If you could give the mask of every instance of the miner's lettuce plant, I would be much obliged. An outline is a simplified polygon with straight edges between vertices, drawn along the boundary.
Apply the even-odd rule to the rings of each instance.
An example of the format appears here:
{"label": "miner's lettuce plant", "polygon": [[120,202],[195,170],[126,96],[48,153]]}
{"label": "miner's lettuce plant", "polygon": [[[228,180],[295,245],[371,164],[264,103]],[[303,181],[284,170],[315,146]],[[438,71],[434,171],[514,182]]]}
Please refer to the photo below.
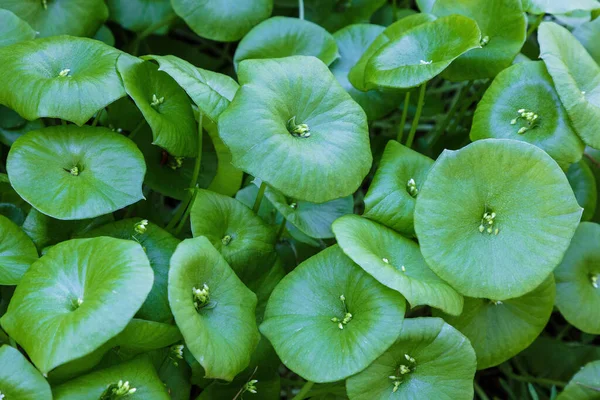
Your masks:
{"label": "miner's lettuce plant", "polygon": [[600,397],[600,7],[598,0],[339,0],[0,0],[0,357],[0,400],[139,400],[470,399],[592,400]]}

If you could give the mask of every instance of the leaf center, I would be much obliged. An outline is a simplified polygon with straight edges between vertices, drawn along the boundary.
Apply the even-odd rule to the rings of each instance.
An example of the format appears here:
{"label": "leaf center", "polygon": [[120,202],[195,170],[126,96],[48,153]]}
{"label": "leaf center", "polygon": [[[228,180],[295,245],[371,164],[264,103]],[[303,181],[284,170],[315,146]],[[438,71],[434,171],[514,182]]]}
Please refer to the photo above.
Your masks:
{"label": "leaf center", "polygon": [[300,138],[306,138],[310,137],[311,133],[310,132],[310,128],[307,124],[301,123],[300,124],[296,123],[296,116],[292,116],[288,121],[286,126],[288,131],[292,136]]}

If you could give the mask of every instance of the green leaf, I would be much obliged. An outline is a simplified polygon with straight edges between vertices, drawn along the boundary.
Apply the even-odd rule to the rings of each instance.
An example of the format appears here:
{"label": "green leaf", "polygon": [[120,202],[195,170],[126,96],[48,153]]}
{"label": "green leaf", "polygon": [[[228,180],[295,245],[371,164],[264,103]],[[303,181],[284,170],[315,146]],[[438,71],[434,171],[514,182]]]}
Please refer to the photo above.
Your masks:
{"label": "green leaf", "polygon": [[597,38],[600,34],[600,19],[598,18],[580,25],[573,30],[572,33],[585,48],[589,54],[593,57],[596,63],[600,64],[600,43],[598,43]]}
{"label": "green leaf", "polygon": [[[63,36],[49,38],[27,41],[0,48],[0,59],[4,60],[3,67],[0,71],[0,81],[5,82],[0,88],[0,103],[13,109],[27,120],[34,120],[43,117],[58,118],[83,125],[98,111],[126,94],[115,67],[116,59],[122,52],[95,40]],[[63,1],[51,1],[53,5]]]}
{"label": "green leaf", "polygon": [[600,334],[600,321],[597,316],[600,308],[600,249],[598,245],[600,238],[600,225],[595,223],[583,222],[579,226],[561,263],[554,271],[557,287],[556,305],[567,321],[581,331],[593,334]]}
{"label": "green leaf", "polygon": [[402,145],[391,139],[386,146],[370,187],[364,198],[365,206],[364,216],[380,223],[408,236],[414,236],[414,209],[419,190],[422,186],[433,163],[431,159]]}
{"label": "green leaf", "polygon": [[136,202],[143,198],[141,187],[146,169],[144,163],[143,156],[132,141],[106,128],[80,127],[70,125],[51,127],[28,133],[17,140],[12,146],[7,159],[7,170],[12,186],[20,196],[41,212],[54,218],[70,220],[90,218],[109,213]]}
{"label": "green leaf", "polygon": [[[151,28],[159,25],[164,22],[172,20],[175,16],[170,0],[108,0],[107,4],[110,11],[110,20],[114,21],[129,30],[140,33],[145,33],[146,30],[151,29],[150,33],[154,33]],[[157,30],[158,33],[166,33],[168,26],[164,26]]]}
{"label": "green leaf", "polygon": [[342,250],[337,245],[326,249],[301,264],[283,279],[275,289],[268,302],[264,321],[259,328],[273,345],[278,355],[287,367],[305,379],[316,382],[331,382],[343,379],[364,369],[388,348],[396,339],[401,329],[405,308],[403,297],[398,293],[380,284],[343,254]]}
{"label": "green leaf", "polygon": [[210,190],[228,196],[234,196],[241,186],[243,177],[243,172],[232,164],[232,154],[219,135],[218,128],[216,124],[208,122],[204,126],[212,141],[217,156],[218,162],[216,174],[213,179],[208,188]]}
{"label": "green leaf", "polygon": [[58,35],[87,36],[93,36],[108,17],[109,12],[103,0],[0,0],[0,8],[8,9],[27,22],[42,37]]}
{"label": "green leaf", "polygon": [[340,84],[364,110],[369,120],[375,120],[382,117],[394,109],[397,105],[399,101],[400,95],[392,92],[384,92],[373,90],[366,92],[357,89],[349,80],[349,75],[352,69],[365,53],[369,47],[380,35],[384,28],[378,25],[366,24],[355,24],[344,28],[333,34],[339,50],[340,58],[329,67]]}
{"label": "green leaf", "polygon": [[106,44],[110,46],[115,46],[115,38],[112,32],[106,25],[102,25],[93,37],[93,39],[95,39],[101,41]]}
{"label": "green leaf", "polygon": [[[255,311],[257,300],[255,295],[240,281],[224,259],[205,236],[185,240],[178,246],[171,260],[171,267],[169,273],[169,300],[176,322],[182,333],[187,347],[204,369],[207,377],[230,381],[249,364],[251,353],[258,343],[260,335],[256,326]],[[204,289],[210,293],[205,303],[201,302],[194,296],[194,289]],[[195,301],[199,308],[196,310]]]}
{"label": "green leaf", "polygon": [[595,0],[571,0],[567,1],[559,0],[522,0],[525,11],[534,14],[543,14],[547,13],[552,14],[564,14],[578,10],[594,10],[600,8],[600,3]]}
{"label": "green leaf", "polygon": [[198,68],[186,61],[171,55],[161,56],[149,55],[142,58],[156,61],[159,65],[159,71],[163,71],[172,77],[185,91],[202,112],[206,116],[216,124],[219,116],[227,107],[240,86],[231,77],[211,71]]}
{"label": "green leaf", "polygon": [[26,359],[17,349],[7,345],[1,345],[0,350],[0,396],[9,400],[13,399],[24,400],[52,400],[52,393],[49,385],[39,372]]}
{"label": "green leaf", "polygon": [[557,400],[593,400],[598,399],[600,392],[600,360],[599,360],[586,364],[580,371],[575,374],[563,391],[558,395]]}
{"label": "green leaf", "polygon": [[206,190],[198,189],[190,214],[192,235],[195,237],[203,236],[220,252],[227,263],[242,281],[252,279],[270,267],[274,260],[274,254],[275,232],[268,226],[246,206],[240,202],[232,198]]}
{"label": "green leaf", "polygon": [[91,239],[75,239],[58,244],[32,265],[23,277],[12,299],[7,312],[0,321],[3,329],[21,345],[41,372],[46,373],[58,366],[88,354],[123,330],[145,300],[152,286],[153,273],[142,247],[131,241],[103,237]]}
{"label": "green leaf", "polygon": [[526,348],[535,340],[545,327],[552,313],[555,295],[555,287],[554,280],[551,275],[538,287],[523,296],[500,301],[492,299],[474,298],[465,297],[464,312],[458,317],[443,314],[434,310],[434,316],[441,316],[449,323],[465,335],[470,341],[477,356],[477,369],[486,369],[497,365],[513,357]]}
{"label": "green leaf", "polygon": [[323,203],[314,203],[289,199],[281,193],[270,187],[265,190],[265,195],[277,210],[292,224],[305,234],[313,238],[330,238],[335,237],[331,228],[332,223],[338,218],[344,215],[353,213],[354,204],[353,197],[349,196],[333,200]]}
{"label": "green leaf", "polygon": [[526,61],[512,66],[499,73],[477,106],[470,135],[472,141],[489,138],[521,140],[538,146],[556,160],[563,170],[568,169],[569,165],[580,160],[584,149],[584,144],[571,127],[569,119],[544,64],[539,61]]}
{"label": "green leaf", "polygon": [[31,40],[35,38],[36,32],[24,21],[10,11],[4,9],[0,9],[0,19],[2,22],[2,26],[0,26],[0,47],[6,46],[23,41]]}
{"label": "green leaf", "polygon": [[469,18],[458,15],[452,15],[421,24],[407,31],[378,50],[369,60],[365,69],[366,89],[377,87],[403,89],[419,86],[444,71],[454,60],[467,51],[480,47],[481,33],[475,21]]}
{"label": "green leaf", "polygon": [[460,399],[469,400],[473,399],[473,381],[476,369],[476,360],[475,353],[468,340],[462,334],[439,318],[414,318],[405,320],[398,338],[393,345],[365,370],[347,380],[346,386],[349,398],[353,400],[392,399]]}
{"label": "green leaf", "polygon": [[381,225],[355,215],[348,215],[339,219],[332,225],[338,242],[343,251],[357,264],[382,284],[401,293],[412,307],[420,305],[429,305],[440,309],[452,315],[460,315],[463,305],[463,298],[445,282],[430,270],[422,256],[418,245],[412,241]]}
{"label": "green leaf", "polygon": [[424,258],[433,271],[464,295],[502,300],[524,295],[539,286],[559,263],[574,233],[582,213],[564,174],[554,160],[540,149],[527,143],[504,139],[485,139],[473,143],[457,151],[444,151],[432,168],[418,196],[415,211],[415,228]]}
{"label": "green leaf", "polygon": [[195,0],[170,0],[175,11],[190,27],[195,33],[202,37],[213,40],[227,42],[238,41],[253,27],[270,16],[273,8],[273,0],[210,0],[199,3]]}
{"label": "green leaf", "polygon": [[279,58],[296,55],[313,56],[319,58],[327,65],[331,64],[339,55],[336,42],[330,33],[318,25],[309,21],[279,16],[265,20],[252,29],[242,40],[237,47],[234,57],[234,64],[237,69],[241,61],[248,59],[258,59]]}
{"label": "green leaf", "polygon": [[589,165],[583,160],[571,165],[567,172],[567,177],[576,197],[579,205],[584,209],[581,220],[583,221],[587,221],[591,220],[595,213],[597,208],[598,191],[596,179]]}
{"label": "green leaf", "polygon": [[475,20],[481,32],[481,48],[471,50],[454,61],[443,74],[444,78],[454,81],[470,80],[493,77],[509,66],[520,51],[526,39],[527,19],[522,7],[521,0],[463,0],[459,2],[452,0],[436,0],[431,13],[439,17],[453,15],[462,15]]}
{"label": "green leaf", "polygon": [[160,146],[174,156],[183,156],[194,157],[198,155],[198,129],[188,97],[183,89],[167,74],[158,70],[157,66],[150,62],[145,62],[129,56],[123,56],[118,59],[117,68],[122,78],[125,89],[129,95],[133,99],[152,130],[155,145]]}
{"label": "green leaf", "polygon": [[538,36],[541,52],[540,56],[544,61],[553,80],[556,89],[571,121],[573,127],[584,142],[592,147],[600,148],[600,67],[585,49],[569,31],[554,22],[543,22],[538,29]]}
{"label": "green leaf", "polygon": [[180,241],[156,224],[140,218],[132,218],[110,223],[89,231],[82,235],[82,237],[97,237],[106,236],[121,239],[132,240],[140,244],[144,250],[154,272],[154,281],[153,286],[146,300],[136,315],[137,318],[160,322],[168,322],[172,320],[172,316],[168,300],[167,284],[170,259]]}
{"label": "green leaf", "polygon": [[31,240],[23,231],[23,230],[9,219],[0,215],[0,285],[17,285],[24,274],[33,262],[37,260],[38,254],[35,246]]}
{"label": "green leaf", "polygon": [[235,166],[264,181],[289,197],[319,203],[350,195],[357,189],[368,172],[372,161],[369,145],[367,119],[362,109],[338,83],[323,63],[314,57],[294,56],[280,59],[248,60],[241,63],[238,74],[242,87],[237,93],[232,103],[219,119],[219,134],[232,153],[232,162]]}
{"label": "green leaf", "polygon": [[53,389],[54,400],[67,400],[100,399],[104,392],[117,386],[119,382],[125,383],[127,382],[130,389],[136,388],[135,392],[126,396],[127,400],[170,400],[171,398],[167,392],[166,388],[160,380],[150,360],[144,355],[129,362],[121,364],[85,375],[58,386]]}
{"label": "green leaf", "polygon": [[375,11],[381,7],[385,2],[385,0],[305,0],[305,4],[306,18],[324,27],[332,33],[350,24],[368,21]]}

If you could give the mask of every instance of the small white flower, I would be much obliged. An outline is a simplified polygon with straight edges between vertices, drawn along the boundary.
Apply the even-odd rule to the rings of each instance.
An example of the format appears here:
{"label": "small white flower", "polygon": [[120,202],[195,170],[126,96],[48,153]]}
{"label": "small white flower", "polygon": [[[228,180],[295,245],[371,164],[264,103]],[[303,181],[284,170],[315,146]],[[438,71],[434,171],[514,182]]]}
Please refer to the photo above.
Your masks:
{"label": "small white flower", "polygon": [[59,72],[59,76],[61,77],[65,77],[70,75],[69,74],[71,70],[67,68],[68,69],[63,69],[63,70]]}

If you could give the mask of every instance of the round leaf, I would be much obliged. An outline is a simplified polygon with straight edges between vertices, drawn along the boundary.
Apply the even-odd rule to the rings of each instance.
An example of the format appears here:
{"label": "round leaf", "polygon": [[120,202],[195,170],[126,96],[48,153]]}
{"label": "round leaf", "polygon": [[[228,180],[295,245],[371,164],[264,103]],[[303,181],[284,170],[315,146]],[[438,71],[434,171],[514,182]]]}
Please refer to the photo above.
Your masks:
{"label": "round leaf", "polygon": [[[182,333],[186,344],[190,351],[205,370],[206,378],[215,378],[230,381],[249,364],[250,356],[260,338],[255,319],[256,297],[236,276],[225,260],[204,236],[185,240],[178,246],[171,260],[171,267],[169,273],[169,300],[176,322]],[[194,294],[194,289],[200,290],[205,287],[209,294],[206,304],[199,303]],[[195,302],[199,305],[197,310]]]}
{"label": "round leaf", "polygon": [[103,0],[46,0],[42,1],[36,0],[0,0],[0,8],[8,9],[27,22],[42,37],[66,34],[76,36],[93,36],[108,17],[109,12]]}
{"label": "round leaf", "polygon": [[554,272],[557,286],[556,305],[567,321],[581,331],[592,334],[600,334],[600,224],[585,222],[580,224],[561,263]]}
{"label": "round leaf", "polygon": [[366,24],[351,25],[336,32],[334,35],[339,50],[340,58],[333,63],[330,68],[332,72],[340,84],[364,110],[369,120],[375,120],[383,116],[393,110],[397,105],[399,101],[399,95],[395,93],[387,93],[375,90],[364,92],[353,86],[349,79],[349,73],[354,66],[373,42],[380,35],[384,28],[378,25]]}
{"label": "round leaf", "polygon": [[595,19],[578,26],[572,32],[573,34],[581,43],[598,64],[600,64],[600,44],[597,39],[600,34],[600,18]]}
{"label": "round leaf", "polygon": [[[115,67],[116,60],[121,52],[96,40],[63,36],[48,38],[22,42],[8,47],[0,48],[0,59],[4,60],[3,67],[0,71],[0,81],[4,82],[0,89],[0,103],[12,108],[27,120],[34,120],[42,117],[59,118],[82,125],[86,122],[98,111],[126,94]],[[62,1],[52,1],[52,5]]]}
{"label": "round leaf", "polygon": [[396,339],[401,329],[405,309],[404,300],[400,294],[380,284],[351,261],[337,245],[324,250],[301,264],[278,284],[268,302],[264,320],[260,327],[261,331],[270,341],[284,364],[293,371],[308,380],[316,382],[331,382],[343,379],[364,369],[389,347]]}
{"label": "round leaf", "polygon": [[332,33],[350,24],[368,21],[375,11],[381,7],[385,2],[385,0],[353,0],[349,1],[345,0],[306,0],[305,4],[306,18],[324,27]]}
{"label": "round leaf", "polygon": [[227,42],[236,41],[242,38],[253,27],[270,16],[273,8],[273,0],[207,0],[199,3],[195,0],[171,0],[173,8],[178,15],[186,22],[195,33],[202,37],[213,40]]}
{"label": "round leaf", "polygon": [[153,144],[161,147],[174,156],[185,156],[194,157],[198,155],[198,129],[188,97],[183,89],[167,74],[158,70],[157,66],[150,62],[144,62],[129,56],[119,57],[117,66],[127,92],[135,102],[147,122],[151,127],[154,139]]}
{"label": "round leaf", "polygon": [[337,82],[324,64],[314,57],[294,56],[281,59],[247,60],[241,63],[238,73],[240,81],[243,85],[228,108],[224,111],[219,120],[219,134],[232,153],[232,162],[235,166],[264,181],[289,197],[319,203],[350,195],[357,189],[368,172],[372,161],[369,143],[367,121],[363,110]]}
{"label": "round leaf", "polygon": [[458,15],[452,15],[421,24],[411,29],[396,39],[391,41],[381,48],[369,59],[365,71],[366,89],[378,87],[404,89],[421,85],[445,70],[457,57],[470,50],[480,47],[481,33],[475,21],[469,18]]}
{"label": "round leaf", "polygon": [[442,399],[469,400],[473,399],[473,381],[476,369],[476,360],[475,353],[468,340],[462,334],[439,318],[415,318],[405,320],[398,338],[390,348],[365,370],[347,380],[348,397],[352,400],[397,399]]}
{"label": "round leaf", "polygon": [[[110,12],[110,19],[118,23],[125,28],[134,32],[145,33],[146,30],[150,29],[150,33],[154,33],[152,27],[157,26],[163,22],[171,20],[175,17],[170,0],[108,0],[107,2]],[[163,33],[169,28],[163,26],[158,32]]]}
{"label": "round leaf", "polygon": [[237,47],[234,58],[234,64],[237,69],[240,62],[247,59],[279,58],[296,55],[314,56],[320,59],[327,65],[331,64],[339,56],[336,42],[330,33],[318,25],[309,21],[286,17],[274,17],[262,22],[251,30],[242,40]]}
{"label": "round leaf", "polygon": [[23,41],[35,39],[36,32],[24,21],[10,11],[4,9],[0,9],[0,21],[2,21],[2,26],[0,26],[0,47],[6,46]]}
{"label": "round leaf", "polygon": [[90,239],[76,239],[60,243],[53,247],[29,268],[16,290],[6,313],[0,321],[4,330],[22,346],[40,371],[47,373],[55,367],[88,354],[123,330],[145,300],[152,286],[153,274],[147,258],[140,245],[131,241],[102,237]]}
{"label": "round leaf", "polygon": [[567,1],[559,0],[523,0],[523,5],[526,11],[533,14],[543,14],[547,13],[552,14],[564,14],[578,10],[594,10],[600,8],[600,3],[596,0],[571,0]]}
{"label": "round leaf", "polygon": [[[465,335],[470,341],[477,356],[477,369],[483,369],[495,366],[511,358],[529,346],[543,330],[549,319],[553,309],[555,290],[554,281],[550,275],[539,287],[523,296],[502,301],[472,298],[465,298],[464,311],[459,317],[443,315],[445,320]],[[434,310],[434,316],[443,316]]]}
{"label": "round leaf", "polygon": [[538,39],[540,43],[540,56],[544,61],[553,80],[555,87],[566,110],[574,129],[585,143],[595,148],[600,148],[600,67],[572,34],[568,30],[553,22],[543,22],[538,29]]}
{"label": "round leaf", "polygon": [[582,221],[586,221],[591,220],[595,213],[597,208],[598,191],[596,179],[590,166],[583,160],[571,165],[567,172],[567,177],[579,204],[584,210],[582,216]]}
{"label": "round leaf", "polygon": [[431,159],[402,145],[391,139],[387,144],[381,158],[379,166],[367,193],[364,198],[365,208],[364,216],[387,226],[405,235],[414,236],[414,209],[419,190],[422,186],[433,163]]}
{"label": "round leaf", "polygon": [[463,298],[445,282],[432,272],[425,262],[417,244],[410,240],[381,225],[355,215],[349,215],[339,219],[332,225],[339,245],[350,258],[368,273],[384,285],[401,293],[412,307],[420,305],[429,305],[453,315],[460,315],[463,305]]}
{"label": "round leaf", "polygon": [[527,143],[511,140],[488,139],[475,142],[457,151],[444,151],[431,169],[427,179],[420,191],[415,209],[415,228],[424,258],[433,271],[464,295],[502,300],[524,295],[540,285],[561,260],[575,231],[582,212],[564,174],[554,160],[540,149]]}
{"label": "round leaf", "polygon": [[143,198],[141,187],[146,169],[142,154],[132,141],[106,128],[80,127],[69,125],[52,127],[30,132],[18,139],[13,145],[7,159],[7,170],[12,186],[20,196],[41,212],[54,218],[71,220],[90,218],[109,213],[136,202]]}
{"label": "round leaf", "polygon": [[443,74],[446,79],[457,81],[470,80],[493,77],[509,66],[520,51],[526,39],[527,20],[522,8],[522,0],[436,0],[431,12],[439,17],[457,14],[471,18],[475,20],[481,32],[481,48],[471,50],[454,61]]}
{"label": "round leaf", "polygon": [[7,345],[2,345],[0,348],[0,396],[9,400],[13,399],[24,400],[52,400],[52,393],[49,385],[40,373],[27,360],[17,349]]}
{"label": "round leaf", "polygon": [[29,237],[24,233],[22,229],[6,217],[0,215],[0,285],[17,285],[24,274],[33,262],[37,260],[38,254],[35,246]]}
{"label": "round leaf", "polygon": [[[535,145],[546,151],[565,171],[570,164],[580,160],[584,149],[584,144],[571,127],[568,117],[544,64],[538,61],[528,61],[513,65],[498,74],[478,105],[474,117],[470,136],[473,141],[486,138],[511,139],[524,141]],[[526,114],[523,118],[522,113],[533,113],[533,115]]]}
{"label": "round leaf", "polygon": [[579,371],[573,377],[562,392],[558,395],[557,400],[595,400],[599,398],[600,388],[600,359],[587,364]]}

